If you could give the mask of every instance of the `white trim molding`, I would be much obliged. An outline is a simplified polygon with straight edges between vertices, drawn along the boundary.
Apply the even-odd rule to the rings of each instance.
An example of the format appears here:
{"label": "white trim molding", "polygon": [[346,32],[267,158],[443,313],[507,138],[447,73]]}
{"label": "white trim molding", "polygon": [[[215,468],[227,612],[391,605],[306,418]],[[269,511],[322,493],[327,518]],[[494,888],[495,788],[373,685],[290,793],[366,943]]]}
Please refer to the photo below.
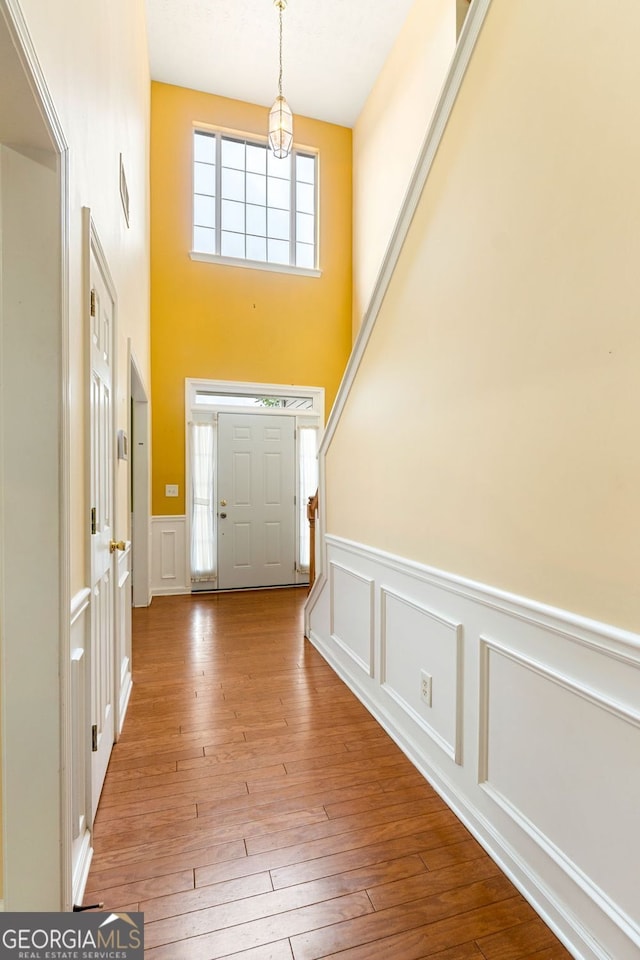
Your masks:
{"label": "white trim molding", "polygon": [[187,563],[186,532],[186,518],[183,514],[174,516],[152,516],[151,521],[151,596],[174,595],[182,595],[190,593],[190,576]]}
{"label": "white trim molding", "polygon": [[330,621],[330,637],[358,667],[370,677],[374,677],[374,579],[362,576],[348,567],[335,563],[330,563],[330,588],[331,592]]}
{"label": "white trim molding", "polygon": [[114,645],[115,649],[115,678],[116,682],[115,699],[117,713],[115,734],[117,740],[122,732],[128,705],[132,690],[132,619],[131,562],[132,555],[131,541],[126,541],[124,551],[118,551],[117,558],[115,629]]}
{"label": "white trim molding", "polygon": [[72,717],[72,738],[70,762],[72,778],[71,798],[72,888],[72,903],[81,905],[93,855],[89,822],[89,804],[88,769],[91,746],[89,740],[90,723],[87,654],[90,645],[91,601],[91,588],[83,587],[71,599],[70,624],[71,650],[70,659],[70,685]]}
{"label": "white trim molding", "polygon": [[91,591],[89,587],[83,588],[74,595],[71,601],[70,625],[72,629],[81,616],[85,613],[89,605],[91,597]]}
{"label": "white trim molding", "polygon": [[[9,909],[70,909],[72,897],[72,707],[70,695],[70,538],[69,245],[69,147],[18,0],[0,0],[0,27],[11,53],[2,71],[15,95],[24,95],[30,109],[21,111],[22,124],[12,132],[12,148],[39,145],[49,174],[39,182],[39,217],[37,230],[42,239],[41,249],[17,254],[23,270],[39,278],[28,298],[21,298],[21,312],[9,308],[2,295],[0,309],[20,325],[11,338],[9,325],[3,324],[4,362],[12,377],[3,378],[0,466],[4,484],[12,488],[11,521],[20,527],[18,555],[31,570],[47,569],[46,584],[40,586],[37,603],[20,605],[28,582],[20,562],[0,567],[3,595],[3,692],[2,741],[4,898]],[[39,459],[37,474],[43,478],[41,497],[13,482],[12,472],[34,472],[9,441],[8,422],[18,438],[29,432]],[[17,252],[3,213],[3,256],[7,276],[15,273],[7,259]],[[8,182],[2,198],[34,197],[36,162],[30,170],[31,188],[15,190]],[[22,775],[24,757],[38,769],[40,790],[34,792],[29,778]],[[29,404],[24,404],[24,383],[38,383],[37,397]],[[39,522],[40,512],[48,519],[39,526],[48,535],[33,539],[26,528]],[[0,495],[0,525],[9,544],[14,535],[2,514],[5,508]],[[28,205],[23,203],[19,219],[23,229],[29,231]],[[6,674],[20,678],[18,690],[7,691]],[[39,350],[26,350],[24,345],[38,342]],[[46,309],[35,303],[39,295],[46,300]],[[39,723],[32,723],[35,709]]]}
{"label": "white trim molding", "polygon": [[267,262],[227,257],[191,251],[190,256],[191,260],[200,262],[245,268],[256,270],[317,278],[322,276],[322,270],[298,267],[291,265],[278,264]]}
{"label": "white trim molding", "polygon": [[[423,604],[417,603],[401,593],[383,586],[380,590],[381,621],[380,626],[380,680],[383,688],[456,764],[462,764],[463,674],[463,635],[462,624],[449,619]],[[420,679],[423,666],[436,688],[435,699],[425,707],[420,700]],[[396,663],[402,658],[406,664],[397,672]],[[402,645],[402,657],[398,657],[398,643]],[[394,606],[397,612],[394,619],[392,613]]]}
{"label": "white trim molding", "polygon": [[[631,918],[569,855],[523,810],[521,805],[502,788],[492,781],[490,769],[491,743],[491,707],[496,695],[491,690],[490,655],[498,656],[527,671],[529,675],[554,685],[556,692],[562,691],[563,719],[568,720],[572,712],[580,717],[581,743],[575,745],[570,764],[582,746],[584,752],[582,771],[591,780],[591,770],[602,771],[616,749],[622,753],[621,761],[627,756],[640,755],[640,713],[607,694],[603,694],[588,683],[576,681],[563,670],[552,669],[534,657],[523,654],[506,643],[480,636],[480,717],[479,722],[478,781],[483,790],[507,813],[518,826],[532,837],[616,923],[634,943],[640,945],[640,920]],[[602,809],[610,805],[601,795],[612,788],[610,781],[586,791],[579,782],[580,771],[575,771],[571,778],[574,785],[576,781],[583,801],[573,803],[568,816],[575,817],[579,808],[591,808],[591,821],[596,822]],[[587,709],[568,711],[571,700],[570,695],[622,722],[623,726],[607,723],[607,718],[588,717],[594,712]],[[545,713],[549,714],[553,708],[550,697],[537,697],[545,706]],[[603,834],[609,825],[604,821],[599,825],[600,843],[607,845]],[[532,737],[526,739],[530,758]],[[598,739],[602,740],[602,752],[598,757]],[[541,775],[543,761],[535,767]],[[613,787],[617,792],[623,784],[617,783]],[[554,728],[546,733],[557,736]],[[625,744],[624,739],[628,734],[630,744]],[[545,689],[545,684],[538,684],[539,689]],[[607,728],[609,735],[602,737]]]}
{"label": "white trim molding", "polygon": [[[640,668],[640,636],[554,608],[335,536],[326,536],[328,578],[318,588],[308,621],[309,639],[431,783],[575,956],[585,960],[640,957],[640,909],[635,893],[640,844],[636,823],[640,794],[640,713],[637,694]],[[422,671],[432,676],[432,704],[421,701]]]}
{"label": "white trim molding", "polygon": [[[130,458],[128,462],[128,511],[131,517],[131,554],[132,598],[134,607],[147,607],[151,602],[150,579],[150,529],[151,475],[150,452],[150,415],[149,392],[129,338],[127,342],[128,364],[128,386],[127,393],[130,399],[128,422],[128,432],[130,443]],[[135,436],[135,443],[131,442]]]}

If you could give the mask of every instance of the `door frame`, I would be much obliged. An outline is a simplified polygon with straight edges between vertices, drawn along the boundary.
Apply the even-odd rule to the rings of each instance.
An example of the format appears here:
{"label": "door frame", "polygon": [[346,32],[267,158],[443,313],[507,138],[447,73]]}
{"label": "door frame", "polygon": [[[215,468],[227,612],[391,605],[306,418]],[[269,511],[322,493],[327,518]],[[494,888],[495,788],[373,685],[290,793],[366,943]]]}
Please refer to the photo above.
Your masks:
{"label": "door frame", "polygon": [[[13,101],[23,94],[27,109],[13,115],[19,120],[9,139],[13,149],[40,143],[53,173],[50,201],[56,209],[56,242],[47,245],[46,268],[54,283],[47,310],[25,307],[22,330],[11,340],[5,340],[5,304],[0,302],[3,362],[19,376],[3,386],[0,406],[1,466],[3,476],[12,480],[11,519],[24,527],[25,536],[6,546],[11,561],[0,567],[0,587],[3,598],[0,626],[2,654],[2,757],[3,907],[8,910],[70,910],[73,903],[72,828],[73,759],[70,561],[69,238],[69,166],[68,145],[26,25],[18,0],[0,0],[0,35],[10,53],[3,63],[4,74],[13,84]],[[20,481],[20,459],[5,429],[10,422],[12,434],[49,438],[40,444],[38,473],[43,479],[35,503],[31,486]],[[55,517],[55,543],[46,539],[34,546],[26,534],[41,517]],[[33,572],[47,570],[48,589],[39,592],[38,603],[25,603],[24,588],[33,589]],[[9,506],[0,495],[0,517],[3,536]],[[24,399],[29,383],[34,389],[32,402],[25,404]],[[33,260],[32,270],[41,278],[42,261]],[[46,349],[30,350],[30,342]],[[31,577],[25,581],[24,570],[31,569]]]}
{"label": "door frame", "polygon": [[[325,389],[321,387],[238,381],[227,381],[196,378],[185,378],[185,568],[187,572],[187,591],[191,593],[191,523],[192,503],[190,467],[191,459],[189,426],[193,418],[194,408],[203,414],[215,418],[219,412],[231,413],[274,414],[296,417],[296,427],[302,424],[314,425],[318,431],[318,449],[321,441],[324,421]],[[203,390],[222,396],[248,396],[259,395],[269,397],[303,397],[312,401],[312,409],[298,410],[294,408],[250,408],[246,406],[229,404],[220,405],[212,404],[195,408],[195,394]],[[296,563],[296,584],[308,584],[308,575],[301,574]],[[299,534],[298,510],[295,515],[295,549],[297,557]],[[298,481],[297,441],[296,443],[296,471],[295,486],[297,491]],[[217,459],[214,469],[217,470]]]}
{"label": "door frame", "polygon": [[129,339],[128,344],[129,398],[128,447],[128,509],[131,517],[132,601],[134,607],[148,607],[151,601],[150,534],[150,431],[148,394]]}
{"label": "door frame", "polygon": [[[113,305],[111,340],[111,449],[112,538],[116,539],[119,522],[117,507],[117,386],[118,382],[117,343],[117,292],[99,236],[89,207],[82,207],[83,225],[84,287],[83,303],[85,307],[84,316],[89,317],[91,297],[91,261],[92,255],[107,287]],[[90,611],[90,624],[85,667],[85,680],[87,695],[85,699],[86,718],[85,727],[87,732],[86,747],[87,756],[86,771],[87,808],[90,829],[93,829],[92,745],[90,736],[92,703],[91,703],[94,624],[94,609],[91,535],[89,522],[86,528],[86,581],[91,588]],[[120,664],[117,657],[118,643],[118,566],[112,553],[111,566],[112,592],[111,616],[113,633],[112,642],[112,700],[114,743],[117,739],[122,720],[120,705]],[[90,319],[85,324],[85,459],[85,483],[87,514],[91,507],[92,433],[91,398],[92,364],[91,335]]]}

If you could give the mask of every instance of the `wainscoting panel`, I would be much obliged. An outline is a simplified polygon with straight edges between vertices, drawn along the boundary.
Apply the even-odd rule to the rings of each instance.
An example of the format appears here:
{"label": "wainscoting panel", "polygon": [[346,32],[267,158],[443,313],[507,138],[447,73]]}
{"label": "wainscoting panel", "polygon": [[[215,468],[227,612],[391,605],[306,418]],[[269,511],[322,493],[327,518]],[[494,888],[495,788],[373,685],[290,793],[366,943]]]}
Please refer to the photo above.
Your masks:
{"label": "wainscoting panel", "polygon": [[[306,613],[307,633],[312,642],[412,760],[579,960],[640,960],[640,901],[637,895],[637,865],[640,860],[640,834],[637,828],[640,788],[640,636],[397,557],[333,536],[325,537],[327,576],[313,589]],[[431,706],[426,703],[422,689],[423,672],[432,677]]]}
{"label": "wainscoting panel", "polygon": [[190,592],[189,576],[186,553],[186,516],[154,516],[151,521],[152,581],[151,586],[152,596],[165,595],[178,595]]}
{"label": "wainscoting panel", "polygon": [[117,575],[116,612],[116,680],[118,684],[117,697],[116,738],[121,732],[132,688],[132,651],[131,647],[132,633],[132,597],[130,564],[131,560],[131,543],[127,542],[125,552],[118,551]]}
{"label": "wainscoting panel", "polygon": [[374,628],[373,593],[374,581],[336,563],[330,563],[331,601],[331,617],[330,634],[333,642],[343,650],[359,668],[367,674],[373,676],[374,659],[373,652],[373,632]]}
{"label": "wainscoting panel", "polygon": [[[623,786],[614,772],[623,770],[630,757],[640,758],[640,713],[627,709],[577,682],[492,640],[481,638],[482,662],[481,683],[487,687],[481,721],[481,779],[487,792],[511,817],[576,877],[592,896],[606,904],[608,911],[640,941],[640,927],[632,915],[637,909],[637,865],[640,861],[640,833],[622,830],[619,816],[614,820],[602,816],[603,811],[617,810],[628,824],[640,808],[640,781],[632,779]],[[518,690],[518,710],[512,709],[513,690]]]}
{"label": "wainscoting panel", "polygon": [[[436,612],[382,587],[381,594],[381,682],[386,692],[423,728],[454,762],[462,763],[462,626],[441,616]],[[431,680],[431,695],[427,703],[421,688],[427,675]]]}
{"label": "wainscoting panel", "polygon": [[88,824],[89,816],[87,785],[88,759],[90,755],[89,731],[90,725],[88,710],[89,706],[87,655],[90,638],[90,588],[84,588],[72,598],[70,616],[71,666],[70,671],[72,722],[71,776],[72,790],[71,802],[72,814],[72,895],[74,904],[82,903],[93,852]]}

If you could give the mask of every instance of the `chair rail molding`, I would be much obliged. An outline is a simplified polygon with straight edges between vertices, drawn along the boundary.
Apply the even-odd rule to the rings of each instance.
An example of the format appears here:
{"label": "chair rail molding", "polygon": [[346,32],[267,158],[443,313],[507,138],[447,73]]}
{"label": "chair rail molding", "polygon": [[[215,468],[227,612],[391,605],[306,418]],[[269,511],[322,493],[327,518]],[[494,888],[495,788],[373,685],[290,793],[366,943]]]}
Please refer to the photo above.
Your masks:
{"label": "chair rail molding", "polygon": [[[575,956],[585,960],[630,959],[640,955],[640,910],[636,895],[635,865],[640,859],[640,837],[635,827],[640,797],[640,769],[628,759],[640,755],[640,714],[637,695],[640,666],[640,636],[335,536],[326,536],[328,575],[310,612],[307,636],[451,807]],[[431,679],[432,701],[422,696],[421,681],[425,672]]]}

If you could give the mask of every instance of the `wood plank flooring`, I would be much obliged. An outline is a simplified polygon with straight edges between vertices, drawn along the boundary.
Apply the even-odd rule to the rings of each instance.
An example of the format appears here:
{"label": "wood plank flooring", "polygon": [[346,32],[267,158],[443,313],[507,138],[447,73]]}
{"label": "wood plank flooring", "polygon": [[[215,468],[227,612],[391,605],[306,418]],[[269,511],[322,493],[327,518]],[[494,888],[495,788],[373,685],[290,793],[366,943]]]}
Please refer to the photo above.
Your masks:
{"label": "wood plank flooring", "polygon": [[456,818],[303,636],[302,615],[305,590],[287,590],[154,599],[150,609],[134,611],[134,689],[122,739],[114,748],[95,825],[94,857],[84,902],[104,901],[106,909],[145,911],[145,956],[151,960],[321,960],[570,960],[569,954]]}

